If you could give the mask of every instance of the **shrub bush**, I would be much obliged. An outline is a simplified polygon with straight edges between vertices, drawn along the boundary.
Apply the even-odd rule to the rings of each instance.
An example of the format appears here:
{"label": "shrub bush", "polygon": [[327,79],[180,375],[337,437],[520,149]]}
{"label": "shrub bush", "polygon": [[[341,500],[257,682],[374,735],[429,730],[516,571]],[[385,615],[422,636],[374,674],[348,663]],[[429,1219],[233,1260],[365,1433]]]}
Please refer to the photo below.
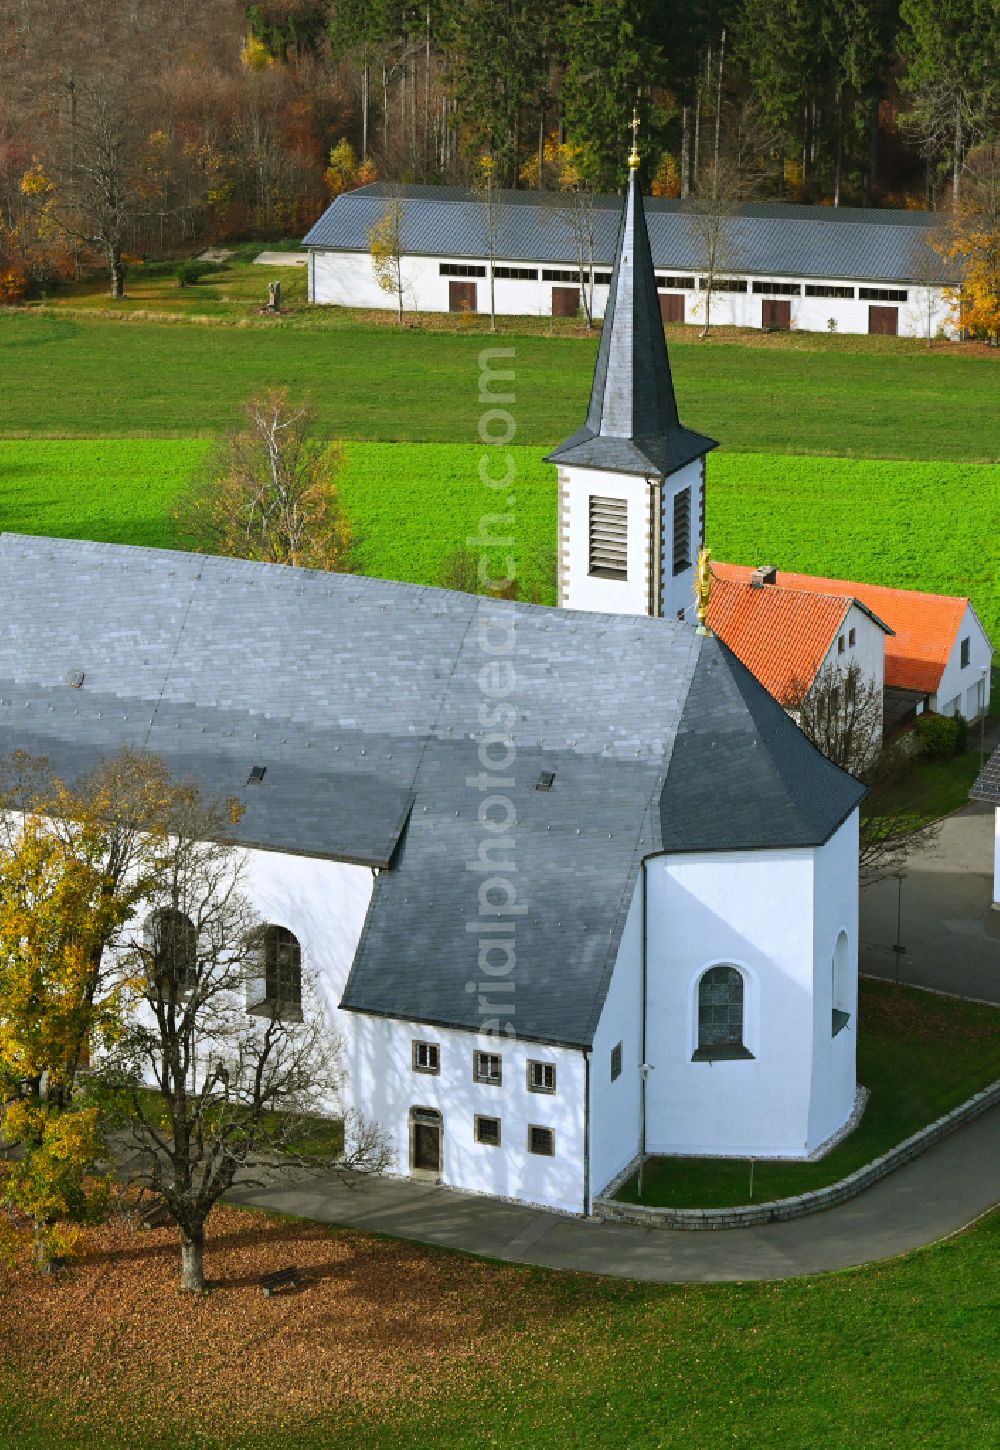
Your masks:
{"label": "shrub bush", "polygon": [[916,732],[924,757],[932,759],[945,759],[955,755],[964,747],[967,728],[963,717],[948,717],[930,713],[924,713],[916,720]]}
{"label": "shrub bush", "polygon": [[220,264],[211,262],[202,262],[190,260],[178,264],[176,270],[177,281],[181,287],[194,286],[209,274],[220,270]]}

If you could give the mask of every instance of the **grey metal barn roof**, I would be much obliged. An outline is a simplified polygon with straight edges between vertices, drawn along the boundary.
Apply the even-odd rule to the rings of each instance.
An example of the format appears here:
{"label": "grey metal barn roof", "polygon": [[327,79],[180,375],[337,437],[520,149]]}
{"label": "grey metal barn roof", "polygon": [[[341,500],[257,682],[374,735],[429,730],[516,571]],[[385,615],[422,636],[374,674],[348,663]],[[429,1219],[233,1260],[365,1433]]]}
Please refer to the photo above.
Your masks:
{"label": "grey metal barn roof", "polygon": [[[724,221],[719,271],[755,275],[897,283],[956,282],[956,265],[939,255],[927,241],[939,221],[936,214],[896,210],[822,207],[773,202],[744,203]],[[381,182],[338,196],[306,235],[303,245],[319,249],[368,251],[368,230],[383,216],[389,197],[398,195],[403,206],[403,250],[412,255],[481,259],[486,249],[482,205],[471,193],[455,187],[411,186],[395,189]],[[498,257],[504,261],[575,264],[576,248],[568,222],[558,211],[558,198],[548,193],[513,191],[500,194]],[[648,197],[646,215],[654,267],[696,272],[703,267],[704,248],[690,202]],[[603,267],[611,264],[624,199],[604,195],[595,200],[595,260]]]}
{"label": "grey metal barn roof", "polygon": [[[4,535],[0,539],[0,750],[28,749],[73,775],[127,742],[160,753],[178,775],[247,802],[243,839],[263,847],[382,865],[342,1005],[360,1011],[477,1029],[477,940],[479,873],[468,869],[486,835],[479,819],[481,667],[496,657],[514,666],[514,787],[502,787],[516,808],[512,876],[524,914],[516,918],[515,1029],[524,1038],[585,1047],[592,1041],[642,857],[650,852],[809,846],[825,841],[858,803],[863,788],[820,756],[722,643],[668,621],[562,611],[377,580],[141,548]],[[509,653],[492,656],[480,634],[490,620],[513,641]],[[556,773],[551,790],[534,789],[541,770]],[[267,767],[262,784],[245,785],[252,766]]]}

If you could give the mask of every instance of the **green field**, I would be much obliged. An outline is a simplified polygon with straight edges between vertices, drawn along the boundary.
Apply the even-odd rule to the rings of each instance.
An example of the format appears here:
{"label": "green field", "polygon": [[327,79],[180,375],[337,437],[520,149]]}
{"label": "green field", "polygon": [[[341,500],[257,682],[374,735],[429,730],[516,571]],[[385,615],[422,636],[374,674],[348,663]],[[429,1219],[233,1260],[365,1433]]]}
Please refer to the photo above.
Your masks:
{"label": "green field", "polygon": [[[234,421],[241,401],[257,387],[276,383],[313,396],[323,424],[340,437],[388,441],[476,441],[479,414],[479,354],[491,345],[514,348],[516,424],[520,443],[550,446],[574,430],[585,416],[596,345],[593,338],[469,334],[383,326],[249,326],[82,319],[68,313],[0,316],[0,435],[65,437],[165,436],[186,438],[216,431]],[[1000,375],[995,358],[957,352],[804,350],[686,342],[670,346],[683,421],[717,438],[727,451],[996,462],[1000,452],[996,415]]]}
{"label": "green field", "polygon": [[[859,1169],[998,1079],[1000,1072],[1000,1010],[865,979],[860,985],[858,1017],[857,1079],[870,1090],[869,1102],[859,1127],[824,1158],[814,1163],[757,1162],[753,1171],[753,1200],[762,1201],[793,1196],[831,1184]],[[750,1160],[671,1158],[653,1158],[646,1168],[641,1200],[634,1177],[615,1196],[625,1201],[680,1208],[731,1206],[750,1201]]]}
{"label": "green field", "polygon": [[[996,536],[1000,467],[726,453],[720,450],[709,458],[708,538],[717,557],[745,563],[774,562],[785,568],[971,595],[994,638],[1000,640],[1000,606],[996,586]],[[0,440],[0,529],[162,546],[178,545],[172,516],[173,502],[210,447],[208,440]],[[350,442],[342,491],[361,545],[361,562],[367,573],[426,584],[438,582],[448,556],[476,534],[479,518],[504,506],[477,481],[478,445],[398,445]],[[543,462],[541,448],[518,448],[512,524],[518,562],[527,587],[553,602],[552,563],[556,527],[554,469]]]}

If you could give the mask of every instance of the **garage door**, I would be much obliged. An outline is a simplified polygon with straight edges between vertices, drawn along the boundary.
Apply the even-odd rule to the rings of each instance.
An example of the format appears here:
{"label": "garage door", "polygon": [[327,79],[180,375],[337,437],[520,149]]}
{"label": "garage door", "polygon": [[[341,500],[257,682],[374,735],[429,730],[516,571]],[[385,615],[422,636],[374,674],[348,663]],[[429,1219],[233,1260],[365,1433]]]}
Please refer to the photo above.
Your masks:
{"label": "garage door", "polygon": [[458,281],[452,280],[449,284],[449,309],[453,312],[477,312],[477,284],[473,282]]}
{"label": "garage door", "polygon": [[791,320],[791,304],[789,300],[773,299],[763,299],[762,304],[762,327],[777,330],[790,330]]}
{"label": "garage door", "polygon": [[876,306],[872,304],[869,308],[869,334],[876,335],[897,335],[898,329],[898,309],[894,307]]}
{"label": "garage door", "polygon": [[580,308],[580,295],[579,288],[574,287],[554,286],[552,290],[552,315],[556,317],[576,317]]}
{"label": "garage door", "polygon": [[659,298],[661,317],[664,323],[685,323],[685,299],[682,293],[660,293]]}

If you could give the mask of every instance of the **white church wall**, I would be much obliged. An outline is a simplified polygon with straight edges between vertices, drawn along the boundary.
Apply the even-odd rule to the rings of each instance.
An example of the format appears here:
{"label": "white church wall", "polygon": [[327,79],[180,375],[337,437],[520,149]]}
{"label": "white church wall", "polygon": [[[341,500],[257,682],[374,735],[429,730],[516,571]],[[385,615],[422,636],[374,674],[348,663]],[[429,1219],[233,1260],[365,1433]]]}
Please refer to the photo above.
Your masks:
{"label": "white church wall", "polygon": [[[349,1064],[355,1107],[380,1123],[388,1135],[395,1158],[395,1173],[410,1174],[410,1110],[416,1106],[438,1111],[442,1118],[442,1183],[469,1191],[511,1198],[576,1213],[584,1212],[585,1060],[581,1051],[354,1013],[342,1013],[353,1018]],[[502,1081],[498,1087],[473,1081],[473,1053],[478,1049],[502,1056]],[[529,1091],[526,1078],[529,1059],[551,1063],[556,1067],[556,1092],[551,1094]],[[436,1075],[413,1070],[413,1041],[438,1043],[441,1069]],[[528,1151],[529,1124],[554,1129],[555,1151],[551,1158]],[[501,1142],[499,1148],[475,1142],[475,1120],[477,1115],[501,1119]]]}
{"label": "white church wall", "polygon": [[[560,556],[561,591],[560,604],[567,608],[615,614],[650,615],[650,486],[643,477],[586,468],[561,467],[562,484]],[[589,526],[591,498],[595,496],[627,500],[627,577],[623,579],[601,577],[590,573]]]}
{"label": "white church wall", "polygon": [[[395,295],[381,290],[375,281],[369,253],[315,248],[310,250],[309,299],[318,304],[387,309],[396,307]],[[489,311],[488,278],[450,278],[439,273],[441,264],[486,266],[485,260],[416,255],[404,258],[403,267],[407,310],[449,311],[449,280],[476,281],[478,312]],[[542,280],[542,270],[573,270],[571,264],[547,264],[498,259],[498,266],[530,267],[538,271],[538,280],[496,278],[496,309],[501,315],[551,316],[553,286],[573,286],[574,282]],[[869,299],[815,298],[802,295],[790,298],[792,328],[807,331],[828,332],[831,317],[839,332],[867,333],[869,329]],[[929,323],[932,337],[942,330],[949,336],[958,336],[941,288],[932,288],[930,301],[921,285],[888,284],[891,290],[907,291],[907,302],[874,304],[896,307],[899,336],[926,337]],[[712,325],[761,328],[763,296],[750,290],[745,293],[715,292],[712,299]],[[704,293],[699,290],[685,291],[685,322],[692,326],[704,324]],[[593,288],[593,314],[602,319],[610,289],[603,283]],[[849,278],[826,281],[822,285],[855,287],[862,285]],[[768,280],[801,284],[802,278],[774,278]],[[656,270],[671,272],[669,264]]]}
{"label": "white church wall", "polygon": [[[626,921],[612,977],[593,1042],[590,1078],[590,1189],[594,1197],[634,1159],[639,1147],[639,1134],[642,1003],[642,880],[640,875]],[[612,1052],[621,1043],[621,1075],[611,1080]]]}
{"label": "white church wall", "polygon": [[[930,697],[929,708],[943,714],[961,713],[968,719],[974,719],[989,707],[992,657],[992,646],[972,606],[967,605],[960,625],[958,629],[936,694]],[[968,666],[961,665],[961,641],[966,638],[970,640],[970,654]]]}
{"label": "white church wall", "polygon": [[[806,1156],[817,1144],[810,1136],[815,1004],[814,853],[808,849],[667,856],[649,864],[647,1057],[652,1066],[647,1093],[647,1150],[654,1153],[718,1156]],[[696,1061],[698,983],[704,970],[723,964],[735,966],[745,978],[744,1040],[753,1060]]]}
{"label": "white church wall", "polygon": [[[810,1105],[808,1141],[814,1149],[845,1124],[852,1111],[856,1087],[856,1056],[858,1021],[858,812],[854,812],[833,837],[815,852],[813,883],[813,953],[815,965],[815,1006],[813,1028],[813,1086]],[[846,968],[840,973],[839,992],[835,994],[835,957],[840,933],[846,933]],[[833,1012],[835,1005],[850,1014],[847,1024],[834,1033]]]}

